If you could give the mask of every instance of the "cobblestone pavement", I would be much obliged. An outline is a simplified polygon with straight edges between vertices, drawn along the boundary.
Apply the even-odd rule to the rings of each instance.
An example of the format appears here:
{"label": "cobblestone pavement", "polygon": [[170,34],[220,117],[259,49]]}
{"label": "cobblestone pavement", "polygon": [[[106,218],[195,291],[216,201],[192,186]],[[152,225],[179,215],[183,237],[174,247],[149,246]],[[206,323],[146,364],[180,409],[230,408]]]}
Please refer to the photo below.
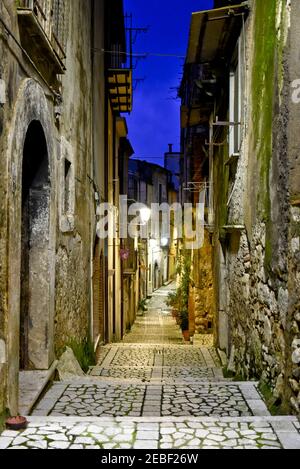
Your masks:
{"label": "cobblestone pavement", "polygon": [[86,378],[75,381],[55,384],[35,409],[34,415],[97,417],[104,416],[122,417],[169,416],[177,417],[188,416],[202,417],[209,416],[232,417],[257,415],[267,416],[268,412],[257,391],[254,384],[237,383],[233,384],[227,382],[215,384],[204,382],[198,385],[179,381],[174,384],[163,385],[153,384],[144,385],[137,381],[133,383],[129,380],[111,380],[107,382],[90,378]]}
{"label": "cobblestone pavement", "polygon": [[258,391],[254,382],[232,382],[224,378],[218,356],[211,344],[211,337],[195,341],[194,345],[185,345],[181,333],[165,303],[168,292],[173,289],[172,285],[157,291],[148,305],[148,312],[138,319],[132,330],[121,343],[100,347],[98,365],[92,368],[86,377],[54,383],[38,404],[29,420],[29,428],[23,432],[4,432],[0,437],[0,449],[83,449],[130,449],[173,449],[264,448],[269,449],[300,448],[300,426],[298,420],[292,417],[271,417]]}
{"label": "cobblestone pavement", "polygon": [[90,419],[80,418],[31,417],[28,429],[22,432],[5,431],[0,438],[0,449],[163,449],[283,449],[300,448],[299,443],[300,439],[296,427],[296,418],[283,417],[229,418],[217,419],[168,418],[149,418],[145,419],[123,418],[94,418]]}

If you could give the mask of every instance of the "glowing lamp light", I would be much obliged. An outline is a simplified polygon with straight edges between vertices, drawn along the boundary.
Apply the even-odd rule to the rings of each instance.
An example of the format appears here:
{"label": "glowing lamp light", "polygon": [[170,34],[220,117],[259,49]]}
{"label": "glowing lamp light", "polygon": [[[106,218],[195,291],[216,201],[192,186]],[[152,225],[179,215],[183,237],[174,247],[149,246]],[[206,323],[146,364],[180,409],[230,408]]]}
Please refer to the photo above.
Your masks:
{"label": "glowing lamp light", "polygon": [[144,207],[140,209],[140,218],[142,223],[144,224],[148,223],[151,217],[151,211],[148,207]]}
{"label": "glowing lamp light", "polygon": [[161,246],[163,247],[167,247],[169,243],[169,242],[168,238],[164,237],[162,238],[161,239]]}

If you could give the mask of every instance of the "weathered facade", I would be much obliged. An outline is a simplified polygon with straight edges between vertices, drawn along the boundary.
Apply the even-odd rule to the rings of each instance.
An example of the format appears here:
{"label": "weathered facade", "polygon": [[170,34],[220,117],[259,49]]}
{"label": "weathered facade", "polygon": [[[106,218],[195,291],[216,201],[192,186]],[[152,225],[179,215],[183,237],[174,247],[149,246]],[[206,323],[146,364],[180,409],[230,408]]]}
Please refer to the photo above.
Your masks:
{"label": "weathered facade", "polygon": [[[200,203],[208,204],[211,191],[211,186],[209,176],[209,153],[207,147],[207,143],[209,136],[207,124],[203,118],[203,99],[211,100],[203,89],[202,82],[209,83],[212,79],[210,68],[194,63],[189,63],[188,56],[179,93],[181,100],[181,149],[182,153],[181,166],[181,203],[192,203],[194,207]],[[192,250],[191,255],[192,265],[189,310],[190,331],[192,335],[196,334],[211,333],[215,324],[215,311],[213,282],[212,245],[211,229],[208,212],[206,208],[205,213],[204,240],[201,248]]]}
{"label": "weathered facade", "polygon": [[[207,13],[200,12],[193,15],[188,61],[210,68],[211,84],[200,79],[203,90],[209,92],[210,99],[201,96],[200,111],[207,137],[209,157],[209,178],[212,188],[209,206],[213,236],[214,278],[217,319],[217,345],[230,355],[236,374],[246,378],[258,378],[272,390],[275,403],[283,410],[299,413],[300,398],[299,371],[300,356],[299,311],[299,163],[297,156],[299,149],[299,106],[297,96],[297,85],[300,73],[298,56],[300,5],[286,0],[266,1],[253,0],[231,8],[226,1],[215,3],[220,8]],[[199,31],[203,32],[200,43],[196,38]]]}
{"label": "weathered facade", "polygon": [[[115,70],[125,68],[119,54],[125,47],[123,3],[118,1],[112,6],[103,1],[69,0],[21,1],[3,0],[0,5],[0,166],[0,189],[1,193],[0,224],[0,413],[6,409],[13,415],[18,412],[18,370],[47,370],[69,341],[91,340],[95,343],[112,339],[114,331],[114,315],[120,315],[121,306],[118,298],[112,296],[114,289],[120,292],[120,272],[118,268],[114,283],[107,274],[114,259],[119,258],[118,245],[111,252],[96,235],[97,217],[97,205],[102,201],[113,200],[119,194],[114,182],[119,171],[118,156],[122,157],[121,139],[126,137],[126,126],[117,123],[121,112],[131,110],[130,93],[126,96],[125,108],[114,98],[123,91],[115,85]],[[102,50],[112,50],[115,45],[116,55],[106,57]],[[125,80],[129,80],[130,91],[130,71],[125,70]]]}

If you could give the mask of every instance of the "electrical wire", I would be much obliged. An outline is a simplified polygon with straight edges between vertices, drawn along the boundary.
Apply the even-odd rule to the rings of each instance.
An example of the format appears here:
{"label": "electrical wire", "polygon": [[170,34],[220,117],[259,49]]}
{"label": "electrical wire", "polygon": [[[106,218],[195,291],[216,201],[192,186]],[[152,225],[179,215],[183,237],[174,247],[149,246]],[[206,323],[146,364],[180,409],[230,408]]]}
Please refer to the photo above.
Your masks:
{"label": "electrical wire", "polygon": [[[117,54],[135,58],[139,58],[156,57],[164,58],[168,57],[173,58],[185,59],[186,57],[185,55],[181,55],[164,53],[153,53],[149,52],[143,53],[137,53],[131,54],[127,52],[118,52]],[[117,51],[104,50],[106,49],[93,48],[93,51],[98,53],[116,55],[116,52]]]}

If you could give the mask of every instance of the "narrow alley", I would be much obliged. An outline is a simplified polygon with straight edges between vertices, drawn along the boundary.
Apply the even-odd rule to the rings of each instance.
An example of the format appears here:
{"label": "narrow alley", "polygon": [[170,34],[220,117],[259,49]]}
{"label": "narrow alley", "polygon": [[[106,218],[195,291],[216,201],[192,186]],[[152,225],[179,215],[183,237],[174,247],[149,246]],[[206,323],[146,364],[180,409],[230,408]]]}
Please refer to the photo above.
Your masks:
{"label": "narrow alley", "polygon": [[[0,449],[50,449],[153,450],[164,457],[169,450],[236,449],[300,449],[300,55],[300,0],[171,0],[147,2],[132,0],[0,0]],[[119,451],[96,452],[101,457]]]}
{"label": "narrow alley", "polygon": [[122,342],[101,347],[97,366],[93,367],[87,376],[54,383],[33,411],[28,428],[22,432],[4,432],[0,438],[0,448],[21,449],[131,449],[177,449],[258,448],[274,449],[300,447],[300,426],[296,417],[271,417],[256,388],[256,382],[233,382],[223,377],[221,365],[215,349],[198,345],[185,345],[178,327],[166,304],[167,295],[172,289],[173,285],[159,289],[148,304],[148,311],[138,319],[132,330]]}

